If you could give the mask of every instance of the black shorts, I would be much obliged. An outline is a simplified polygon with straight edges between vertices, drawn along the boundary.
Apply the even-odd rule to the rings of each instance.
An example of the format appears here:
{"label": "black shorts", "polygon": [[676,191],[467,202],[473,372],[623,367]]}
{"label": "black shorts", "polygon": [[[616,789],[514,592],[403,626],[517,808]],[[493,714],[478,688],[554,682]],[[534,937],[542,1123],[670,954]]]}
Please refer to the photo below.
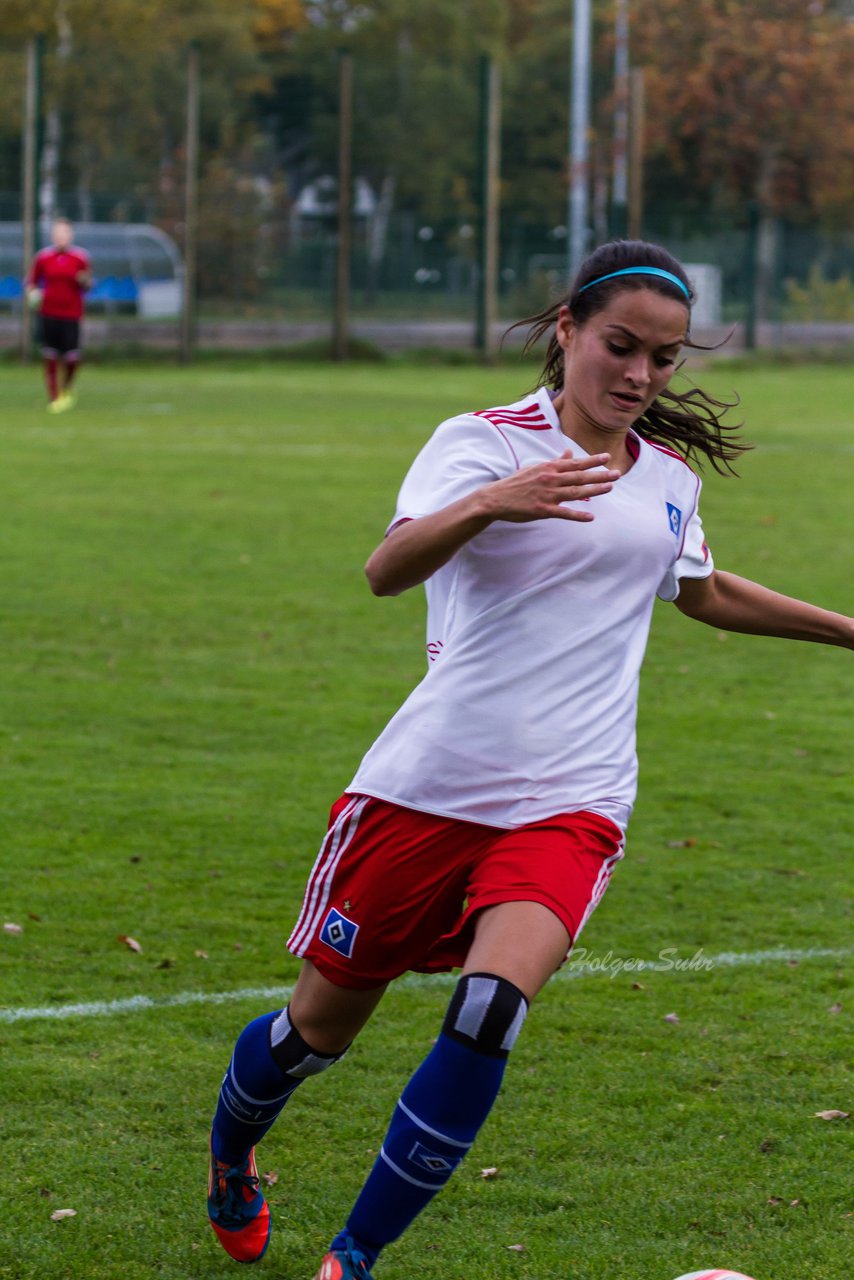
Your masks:
{"label": "black shorts", "polygon": [[40,322],[40,342],[43,356],[70,356],[79,354],[80,342],[80,320],[47,316],[42,314],[39,318]]}

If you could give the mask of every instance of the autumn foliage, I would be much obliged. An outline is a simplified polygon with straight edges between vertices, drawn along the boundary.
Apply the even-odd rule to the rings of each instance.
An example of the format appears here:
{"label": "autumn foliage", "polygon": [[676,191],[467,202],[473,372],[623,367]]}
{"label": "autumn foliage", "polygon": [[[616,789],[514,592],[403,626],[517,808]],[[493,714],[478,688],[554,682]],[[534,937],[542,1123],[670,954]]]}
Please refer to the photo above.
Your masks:
{"label": "autumn foliage", "polygon": [[854,198],[854,23],[827,5],[794,0],[696,0],[635,0],[632,33],[635,60],[647,68],[647,134],[650,153],[666,160],[681,182],[704,188],[710,199],[731,210],[743,208],[746,201],[755,200],[772,213],[846,224]]}

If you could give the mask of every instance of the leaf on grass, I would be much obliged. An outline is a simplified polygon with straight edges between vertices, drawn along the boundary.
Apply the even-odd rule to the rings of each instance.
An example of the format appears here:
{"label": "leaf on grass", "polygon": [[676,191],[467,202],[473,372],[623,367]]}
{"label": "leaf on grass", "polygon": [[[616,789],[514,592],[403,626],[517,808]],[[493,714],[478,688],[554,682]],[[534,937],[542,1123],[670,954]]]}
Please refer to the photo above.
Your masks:
{"label": "leaf on grass", "polygon": [[832,1014],[838,1014],[842,1012],[843,1008],[842,1004],[840,1002],[836,1002],[831,1006],[830,1006],[828,1011]]}
{"label": "leaf on grass", "polygon": [[195,958],[206,960],[209,958],[208,953],[201,949],[195,949],[194,954]]}
{"label": "leaf on grass", "polygon": [[696,837],[689,837],[684,839],[668,841],[667,847],[672,848],[689,848],[697,846],[698,841]]}
{"label": "leaf on grass", "polygon": [[51,1213],[50,1217],[52,1221],[60,1221],[67,1218],[72,1217],[77,1215],[77,1211],[69,1208],[70,1209],[58,1209]]}
{"label": "leaf on grass", "polygon": [[29,911],[27,914],[29,919],[36,922],[41,922],[41,916],[35,912]]}
{"label": "leaf on grass", "polygon": [[820,1111],[813,1114],[817,1117],[827,1121],[840,1120],[844,1120],[850,1118],[850,1113],[834,1109]]}
{"label": "leaf on grass", "polygon": [[137,940],[127,935],[117,935],[117,940],[123,943],[127,948],[136,953],[142,953],[143,949]]}
{"label": "leaf on grass", "polygon": [[262,1174],[262,1180],[266,1186],[271,1187],[276,1185],[279,1180],[279,1174],[275,1171],[270,1171]]}
{"label": "leaf on grass", "polygon": [[526,1250],[526,1246],[520,1243],[516,1243],[506,1247],[507,1251],[512,1251],[520,1253],[524,1253]]}
{"label": "leaf on grass", "polygon": [[637,981],[633,981],[631,985],[631,989],[636,990],[646,990],[643,984]]}
{"label": "leaf on grass", "polygon": [[499,1168],[496,1166],[481,1168],[481,1179],[491,1179],[497,1176],[499,1172]]}
{"label": "leaf on grass", "polygon": [[772,1196],[774,1195],[768,1197],[767,1203],[774,1206],[779,1205],[783,1203],[783,1198],[779,1196]]}
{"label": "leaf on grass", "polygon": [[160,961],[156,967],[159,970],[163,970],[173,968],[175,963],[172,958],[166,957]]}
{"label": "leaf on grass", "polygon": [[674,1012],[664,1015],[664,1019],[666,1022],[675,1024],[680,1022],[680,1017]]}
{"label": "leaf on grass", "polygon": [[242,952],[244,948],[243,949],[243,944],[239,942],[235,942],[232,949],[238,952]]}
{"label": "leaf on grass", "polygon": [[10,935],[19,935],[23,933],[23,928],[19,924],[12,922],[6,922],[3,926],[4,932]]}

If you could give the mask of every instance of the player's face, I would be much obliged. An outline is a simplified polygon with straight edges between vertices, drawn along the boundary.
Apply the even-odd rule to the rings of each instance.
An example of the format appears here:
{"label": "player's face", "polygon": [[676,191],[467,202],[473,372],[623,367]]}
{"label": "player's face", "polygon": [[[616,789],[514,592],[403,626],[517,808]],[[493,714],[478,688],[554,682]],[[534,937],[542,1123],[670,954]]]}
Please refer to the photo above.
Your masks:
{"label": "player's face", "polygon": [[59,249],[66,249],[72,242],[73,229],[70,224],[64,221],[58,221],[53,224],[51,232],[53,245]]}
{"label": "player's face", "polygon": [[568,426],[574,421],[607,434],[624,432],[642,415],[671,378],[687,331],[688,311],[683,304],[651,290],[625,290],[612,297],[604,308],[579,325],[574,324],[567,308],[562,307],[557,328],[558,339],[565,352],[564,421]]}

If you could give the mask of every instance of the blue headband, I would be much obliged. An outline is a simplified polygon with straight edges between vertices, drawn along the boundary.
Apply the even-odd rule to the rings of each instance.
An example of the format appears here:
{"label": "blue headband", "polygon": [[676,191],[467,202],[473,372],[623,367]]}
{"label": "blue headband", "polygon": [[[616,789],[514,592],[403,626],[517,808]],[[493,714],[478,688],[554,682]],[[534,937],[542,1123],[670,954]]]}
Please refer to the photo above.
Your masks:
{"label": "blue headband", "polygon": [[600,283],[619,276],[632,275],[646,275],[655,276],[666,280],[676,285],[690,302],[690,292],[682,280],[671,272],[655,267],[634,266],[622,269],[597,278],[578,289],[579,294]]}

